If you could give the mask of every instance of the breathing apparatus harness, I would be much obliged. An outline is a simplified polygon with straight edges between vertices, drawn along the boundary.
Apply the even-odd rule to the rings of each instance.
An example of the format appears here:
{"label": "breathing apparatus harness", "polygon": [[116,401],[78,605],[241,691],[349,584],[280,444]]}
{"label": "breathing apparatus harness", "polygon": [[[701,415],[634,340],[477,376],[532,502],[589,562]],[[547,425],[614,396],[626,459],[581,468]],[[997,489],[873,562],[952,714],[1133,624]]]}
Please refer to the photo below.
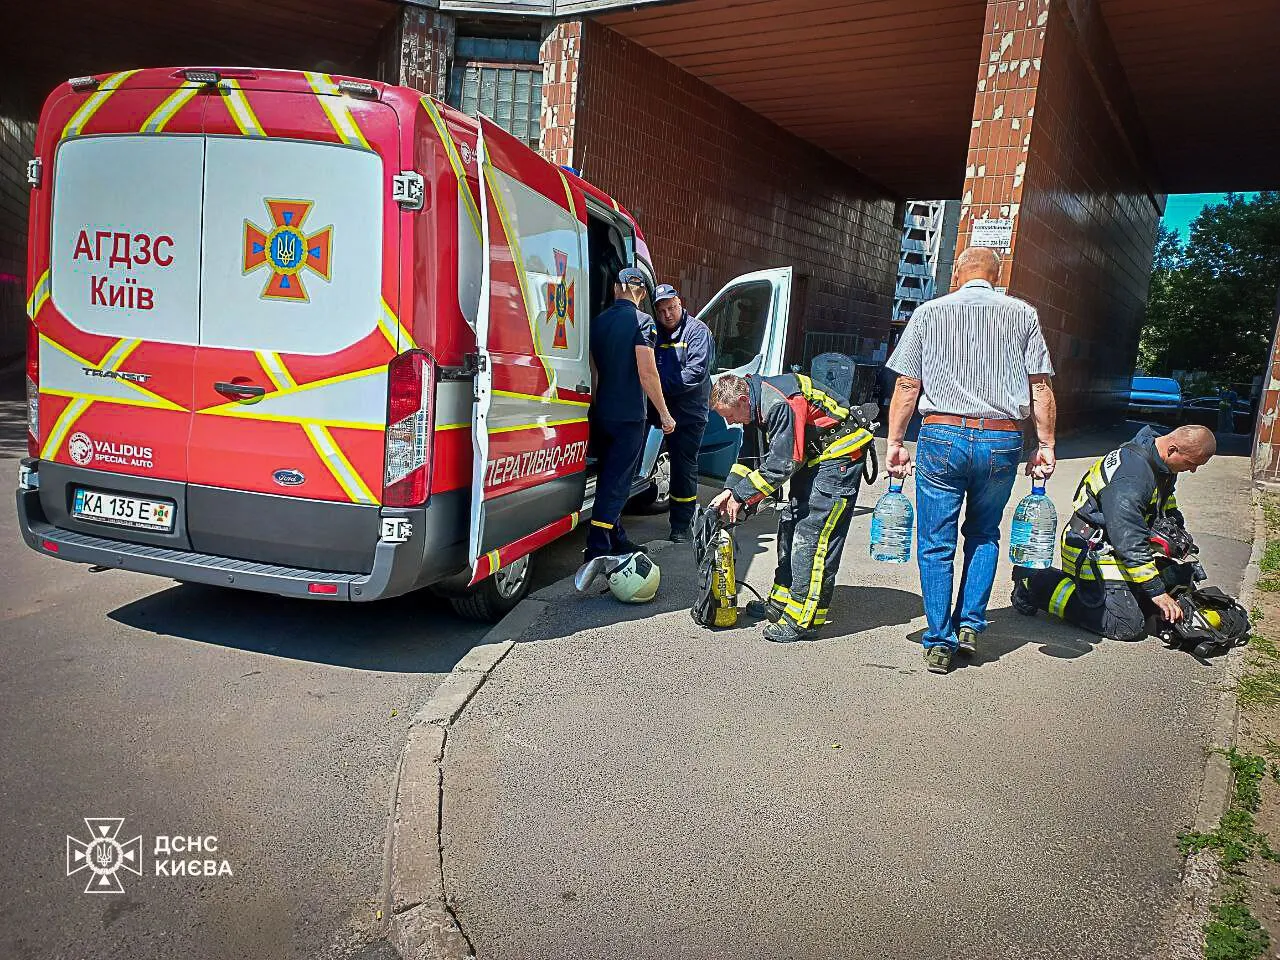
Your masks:
{"label": "breathing apparatus harness", "polygon": [[[736,625],[738,613],[737,601],[739,585],[736,578],[735,563],[736,542],[731,529],[749,517],[756,507],[744,506],[738,521],[732,523],[718,511],[698,506],[695,511],[692,540],[696,569],[695,597],[689,613],[696,624],[707,627],[732,627]],[[748,583],[742,585],[764,603],[764,598]]]}

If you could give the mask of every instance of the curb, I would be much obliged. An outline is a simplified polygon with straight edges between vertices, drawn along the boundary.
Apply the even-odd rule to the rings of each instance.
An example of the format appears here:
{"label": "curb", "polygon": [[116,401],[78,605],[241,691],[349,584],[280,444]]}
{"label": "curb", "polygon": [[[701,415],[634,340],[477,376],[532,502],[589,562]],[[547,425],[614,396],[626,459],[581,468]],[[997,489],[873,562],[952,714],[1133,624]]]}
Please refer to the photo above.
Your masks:
{"label": "curb", "polygon": [[[1210,832],[1217,826],[1229,803],[1232,780],[1230,763],[1223,754],[1234,746],[1239,716],[1239,707],[1236,690],[1244,671],[1246,647],[1237,647],[1226,655],[1222,662],[1224,686],[1220,693],[1207,750],[1205,770],[1193,829],[1198,832]],[[1187,855],[1182,872],[1182,893],[1174,914],[1172,929],[1165,949],[1161,955],[1164,960],[1203,960],[1203,926],[1208,921],[1220,872],[1216,853],[1207,849]],[[1238,600],[1247,610],[1251,610],[1267,538],[1266,526],[1260,499],[1255,493],[1253,499],[1254,539],[1249,559],[1242,578]]]}
{"label": "curb", "polygon": [[542,615],[548,603],[527,597],[458,662],[411,722],[394,781],[384,876],[384,909],[388,920],[387,937],[404,960],[469,960],[475,953],[446,901],[440,835],[443,792],[443,766],[449,730],[459,714],[514,645],[515,640]]}

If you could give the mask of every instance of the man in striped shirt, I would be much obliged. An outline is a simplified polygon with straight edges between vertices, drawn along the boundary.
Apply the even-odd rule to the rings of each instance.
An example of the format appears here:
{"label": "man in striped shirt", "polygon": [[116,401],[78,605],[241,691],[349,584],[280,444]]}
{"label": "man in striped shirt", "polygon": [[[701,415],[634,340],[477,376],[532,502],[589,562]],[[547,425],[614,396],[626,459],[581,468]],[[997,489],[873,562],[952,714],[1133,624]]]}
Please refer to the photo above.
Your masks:
{"label": "man in striped shirt", "polygon": [[[1022,423],[1031,416],[1040,444],[1027,463],[1027,472],[1045,478],[1054,470],[1055,401],[1051,383],[1053,368],[1034,307],[996,291],[1001,260],[990,248],[970,247],[955,260],[957,291],[923,304],[914,313],[887,366],[899,374],[890,406],[888,436],[888,473],[903,479],[912,471],[912,456],[902,442],[918,402],[923,421],[916,449],[916,485],[918,560],[927,626],[922,642],[928,670],[946,674],[956,652],[973,653],[987,623],[986,614],[999,554],[1000,527],[1023,448]],[[953,604],[953,567],[961,507],[965,509],[963,562],[958,595]]]}

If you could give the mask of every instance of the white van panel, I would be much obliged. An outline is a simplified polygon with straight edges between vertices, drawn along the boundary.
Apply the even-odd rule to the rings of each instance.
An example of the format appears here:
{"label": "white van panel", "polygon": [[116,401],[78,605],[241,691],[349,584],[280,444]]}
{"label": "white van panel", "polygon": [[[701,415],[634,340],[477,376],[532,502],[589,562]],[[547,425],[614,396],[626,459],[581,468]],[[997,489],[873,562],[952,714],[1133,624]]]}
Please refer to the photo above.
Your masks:
{"label": "white van panel", "polygon": [[198,338],[201,201],[205,141],[200,137],[168,136],[101,136],[70,139],[59,147],[55,163],[51,250],[51,292],[55,306],[71,323],[87,333],[194,345]]}
{"label": "white van panel", "polygon": [[[206,145],[205,219],[200,342],[202,346],[320,355],[338,352],[368,335],[377,325],[382,307],[383,207],[383,161],[378,154],[341,145],[271,139],[209,137]],[[274,215],[268,200],[310,205],[294,223],[294,214]],[[267,250],[254,250],[254,237],[267,236]],[[274,276],[284,288],[268,288]],[[246,252],[259,263],[247,267]],[[328,250],[324,256],[323,242],[327,230]]]}

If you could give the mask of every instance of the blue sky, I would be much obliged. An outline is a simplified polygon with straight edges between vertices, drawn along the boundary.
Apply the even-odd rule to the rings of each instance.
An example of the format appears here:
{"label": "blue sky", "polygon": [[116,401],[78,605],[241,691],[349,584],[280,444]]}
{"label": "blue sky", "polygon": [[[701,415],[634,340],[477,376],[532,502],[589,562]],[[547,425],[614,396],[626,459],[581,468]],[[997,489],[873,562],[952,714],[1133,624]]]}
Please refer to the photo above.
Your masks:
{"label": "blue sky", "polygon": [[[1185,243],[1189,239],[1190,233],[1189,226],[1205,205],[1222,202],[1226,198],[1226,193],[1201,193],[1195,194],[1172,195],[1168,197],[1163,221],[1167,229],[1178,231],[1180,240]],[[1245,197],[1253,196],[1253,193],[1244,193]]]}

